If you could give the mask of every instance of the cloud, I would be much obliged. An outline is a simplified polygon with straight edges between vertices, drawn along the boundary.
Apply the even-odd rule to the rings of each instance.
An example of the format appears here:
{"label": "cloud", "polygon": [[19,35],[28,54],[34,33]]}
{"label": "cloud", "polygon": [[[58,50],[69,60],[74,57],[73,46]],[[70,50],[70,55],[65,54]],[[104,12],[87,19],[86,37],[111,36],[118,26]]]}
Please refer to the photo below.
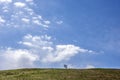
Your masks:
{"label": "cloud", "polygon": [[5,23],[5,21],[0,15],[0,24],[3,23]]}
{"label": "cloud", "polygon": [[46,35],[42,36],[44,35],[40,36],[33,36],[29,34],[28,34],[23,37],[23,41],[20,41],[19,44],[22,44],[28,47],[33,48],[37,48],[35,49],[39,48],[40,49],[41,48],[42,50],[42,47],[47,47],[52,45],[53,43],[50,41],[51,37]]}
{"label": "cloud", "polygon": [[85,67],[86,69],[95,68],[95,66],[93,65],[88,65]]}
{"label": "cloud", "polygon": [[[72,44],[55,44],[53,40],[52,42],[52,37],[47,35],[35,36],[30,35],[32,34],[28,34],[24,36],[22,40],[17,43],[21,46],[24,46],[24,49],[20,48],[19,49],[11,48],[1,49],[0,52],[1,52],[3,56],[0,56],[0,57],[4,63],[2,65],[6,66],[5,69],[16,68],[33,67],[37,67],[35,63],[36,62],[38,62],[42,64],[48,64],[57,63],[61,62],[68,61],[73,57],[78,54],[85,53],[90,53],[91,55],[91,51],[83,48],[81,48],[78,46],[76,46]],[[92,66],[88,66],[86,67],[90,67]]]}
{"label": "cloud", "polygon": [[45,24],[50,24],[50,21],[44,21]]}
{"label": "cloud", "polygon": [[32,54],[31,52],[25,49],[16,49],[8,48],[4,50],[2,50],[2,53],[5,53],[1,56],[3,57],[3,62],[5,62],[1,65],[4,65],[4,69],[10,69],[13,68],[11,69],[16,68],[31,67],[35,66],[34,65],[34,60],[35,62],[38,58],[37,55]]}
{"label": "cloud", "polygon": [[13,4],[17,7],[20,7],[21,8],[26,6],[26,4],[21,2],[16,2]]}
{"label": "cloud", "polygon": [[41,60],[41,62],[45,63],[50,62],[48,63],[60,62],[66,60],[68,60],[72,57],[79,53],[92,53],[91,51],[93,50],[89,50],[81,48],[72,44],[60,45],[61,44],[55,45],[51,39],[51,36],[44,35],[42,36],[33,36],[29,34],[25,36],[24,35],[23,41],[20,41],[19,44],[21,44],[25,46],[29,47],[29,49],[34,49],[34,51],[42,56],[40,60]]}
{"label": "cloud", "polygon": [[11,3],[13,1],[11,0],[0,0],[0,3]]}
{"label": "cloud", "polygon": [[57,24],[62,24],[64,22],[60,20],[61,21],[56,21]]}
{"label": "cloud", "polygon": [[[78,54],[87,53],[93,53],[93,51],[91,50],[85,49],[80,47],[73,44],[60,44],[62,43],[57,44],[53,41],[51,36],[37,33],[39,32],[34,32],[39,34],[39,36],[37,35],[32,35],[31,36],[32,32],[30,32],[31,34],[24,35],[20,41],[16,45],[19,45],[19,48],[14,48],[13,46],[15,45],[9,46],[12,47],[6,46],[5,48],[1,48],[0,51],[0,63],[3,65],[0,65],[0,70],[1,68],[8,69],[14,68],[33,67],[37,67],[36,61],[37,62],[41,64],[50,64],[62,62],[67,61],[71,60],[70,59]],[[52,21],[45,19],[40,15],[36,13],[33,9],[33,0],[23,0],[20,2],[14,0],[14,2],[11,0],[0,0],[0,3],[10,3],[8,4],[3,4],[5,5],[0,4],[1,7],[0,8],[1,13],[0,14],[0,24],[5,27],[5,31],[7,31],[7,29],[15,29],[14,32],[16,29],[26,30],[26,32],[24,34],[30,29],[36,29],[33,27],[41,27],[36,31],[41,31],[39,29],[44,28],[49,28],[52,23]],[[62,21],[57,21],[57,24],[61,24],[64,22]],[[7,33],[7,35],[8,37],[10,33]],[[16,41],[20,39],[15,39],[15,41]],[[23,28],[25,29],[20,29]],[[12,33],[12,30],[10,30],[11,31]],[[17,33],[16,35],[18,36]],[[56,24],[56,21],[55,22]],[[3,24],[4,23],[6,24]]]}
{"label": "cloud", "polygon": [[42,25],[42,23],[38,20],[33,20],[33,23],[38,25]]}
{"label": "cloud", "polygon": [[78,47],[70,44],[68,45],[56,45],[54,49],[54,51],[53,51],[49,54],[43,59],[43,62],[58,62],[66,60],[68,60],[73,56],[75,56],[78,52],[79,54],[80,48]]}
{"label": "cloud", "polygon": [[26,0],[26,2],[32,2],[34,0]]}
{"label": "cloud", "polygon": [[21,2],[19,1],[14,1],[14,2],[11,0],[0,0],[0,3],[10,3],[8,4],[0,4],[1,5],[0,10],[1,14],[0,12],[0,16],[3,16],[1,17],[0,18],[0,23],[2,23],[6,21],[5,25],[4,23],[3,26],[7,28],[8,26],[8,28],[11,27],[11,29],[18,28],[20,29],[23,28],[27,29],[29,27],[37,27],[35,26],[39,27],[48,28],[50,23],[50,21],[46,20],[48,19],[44,20],[41,15],[37,14],[33,9],[34,5],[34,1],[32,0],[22,0]]}
{"label": "cloud", "polygon": [[26,23],[29,23],[30,21],[30,20],[26,18],[22,18],[21,20]]}

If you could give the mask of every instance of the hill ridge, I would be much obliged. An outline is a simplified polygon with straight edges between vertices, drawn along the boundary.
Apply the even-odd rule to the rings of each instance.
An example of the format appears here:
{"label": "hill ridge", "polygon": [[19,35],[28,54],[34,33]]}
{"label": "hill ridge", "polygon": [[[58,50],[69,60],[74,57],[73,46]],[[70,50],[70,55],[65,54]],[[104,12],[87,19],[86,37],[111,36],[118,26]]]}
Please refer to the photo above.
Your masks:
{"label": "hill ridge", "polygon": [[56,68],[58,69],[54,68],[25,68],[21,69],[7,70],[4,70],[0,71],[0,80],[120,80],[120,69],[116,69],[102,68],[85,69],[66,69]]}

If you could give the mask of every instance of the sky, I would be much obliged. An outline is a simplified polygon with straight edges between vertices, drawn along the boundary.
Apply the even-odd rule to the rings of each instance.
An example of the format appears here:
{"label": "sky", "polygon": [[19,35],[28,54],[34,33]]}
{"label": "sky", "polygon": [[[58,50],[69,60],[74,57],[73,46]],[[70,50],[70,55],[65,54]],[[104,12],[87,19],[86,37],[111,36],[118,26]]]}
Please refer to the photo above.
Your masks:
{"label": "sky", "polygon": [[0,0],[0,70],[10,69],[27,68],[64,68],[63,64],[67,64],[69,69],[70,68],[77,68],[81,69],[90,68],[120,68],[120,35],[119,37],[120,29],[120,1],[118,0],[62,0]]}

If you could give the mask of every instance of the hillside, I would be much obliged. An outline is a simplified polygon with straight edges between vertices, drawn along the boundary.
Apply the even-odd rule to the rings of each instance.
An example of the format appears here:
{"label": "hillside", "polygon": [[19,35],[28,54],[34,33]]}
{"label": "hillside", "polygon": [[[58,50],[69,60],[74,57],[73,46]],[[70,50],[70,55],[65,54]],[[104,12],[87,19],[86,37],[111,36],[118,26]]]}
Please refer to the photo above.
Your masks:
{"label": "hillside", "polygon": [[120,69],[66,69],[68,70],[62,69],[18,69],[16,70],[10,70],[0,71],[0,80],[120,80]]}

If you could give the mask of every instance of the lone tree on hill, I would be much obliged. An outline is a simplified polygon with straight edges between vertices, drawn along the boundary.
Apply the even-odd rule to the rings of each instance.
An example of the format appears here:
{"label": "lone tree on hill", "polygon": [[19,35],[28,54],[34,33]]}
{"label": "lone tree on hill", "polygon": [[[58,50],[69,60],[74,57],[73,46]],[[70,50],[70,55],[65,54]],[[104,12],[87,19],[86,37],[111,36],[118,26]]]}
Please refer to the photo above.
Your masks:
{"label": "lone tree on hill", "polygon": [[67,69],[69,67],[65,64],[64,63],[64,68]]}

